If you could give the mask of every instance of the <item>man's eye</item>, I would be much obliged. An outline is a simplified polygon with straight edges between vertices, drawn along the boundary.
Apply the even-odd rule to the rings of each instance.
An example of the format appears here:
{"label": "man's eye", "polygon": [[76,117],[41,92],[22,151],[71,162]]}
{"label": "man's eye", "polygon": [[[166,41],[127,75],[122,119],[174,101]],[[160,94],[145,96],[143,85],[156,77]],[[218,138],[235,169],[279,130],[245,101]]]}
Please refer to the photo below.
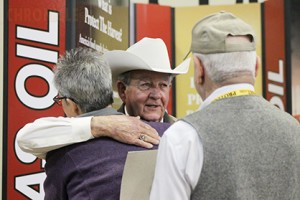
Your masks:
{"label": "man's eye", "polygon": [[140,85],[145,86],[150,86],[150,83],[143,83]]}
{"label": "man's eye", "polygon": [[161,87],[164,88],[165,88],[169,86],[168,84],[161,84]]}
{"label": "man's eye", "polygon": [[168,89],[169,88],[169,84],[165,83],[161,83],[160,86],[161,89]]}
{"label": "man's eye", "polygon": [[151,88],[151,83],[143,83],[141,84],[140,84],[139,88],[142,90],[147,90]]}

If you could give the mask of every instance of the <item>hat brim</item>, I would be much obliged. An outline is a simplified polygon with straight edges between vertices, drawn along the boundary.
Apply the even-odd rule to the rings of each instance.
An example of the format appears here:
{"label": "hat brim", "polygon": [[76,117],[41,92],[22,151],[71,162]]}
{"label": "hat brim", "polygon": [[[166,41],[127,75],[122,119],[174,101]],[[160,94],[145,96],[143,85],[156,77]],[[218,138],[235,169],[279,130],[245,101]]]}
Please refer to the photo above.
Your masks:
{"label": "hat brim", "polygon": [[103,55],[108,62],[110,66],[112,72],[113,90],[117,90],[116,86],[116,82],[119,75],[125,72],[135,70],[145,70],[157,72],[161,73],[165,73],[175,75],[184,74],[188,72],[189,67],[191,58],[189,58],[185,60],[179,65],[174,69],[164,69],[158,68],[154,66],[150,66],[140,58],[137,56],[129,52],[120,50],[115,50],[107,52]]}

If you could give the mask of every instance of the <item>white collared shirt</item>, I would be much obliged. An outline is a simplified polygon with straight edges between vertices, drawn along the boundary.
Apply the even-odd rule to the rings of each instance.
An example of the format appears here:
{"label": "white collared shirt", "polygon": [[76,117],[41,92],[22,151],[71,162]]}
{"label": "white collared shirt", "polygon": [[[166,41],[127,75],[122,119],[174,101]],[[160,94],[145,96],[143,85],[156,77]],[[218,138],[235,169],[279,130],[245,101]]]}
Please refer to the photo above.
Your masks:
{"label": "white collared shirt", "polygon": [[[154,179],[150,196],[150,200],[164,200],[168,199],[177,200],[185,200],[190,199],[191,194],[199,179],[203,163],[203,146],[196,130],[189,124],[183,121],[179,120],[172,125],[164,134],[160,142],[156,166]],[[235,85],[230,85],[219,88],[212,93],[201,105],[198,110],[202,109],[209,105],[214,99],[222,95],[235,90],[244,89],[254,90],[253,86],[249,84],[233,84]]]}

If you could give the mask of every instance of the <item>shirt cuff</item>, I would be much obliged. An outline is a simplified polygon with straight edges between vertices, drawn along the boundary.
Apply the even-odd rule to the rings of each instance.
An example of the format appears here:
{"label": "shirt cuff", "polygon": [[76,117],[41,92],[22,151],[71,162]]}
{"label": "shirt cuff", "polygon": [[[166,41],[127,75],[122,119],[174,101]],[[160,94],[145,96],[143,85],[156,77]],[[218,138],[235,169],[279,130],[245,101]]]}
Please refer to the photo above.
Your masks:
{"label": "shirt cuff", "polygon": [[91,121],[92,117],[84,117],[80,118],[73,118],[77,120],[71,120],[72,132],[73,134],[78,136],[78,137],[84,141],[91,139],[95,138],[94,137],[91,132]]}

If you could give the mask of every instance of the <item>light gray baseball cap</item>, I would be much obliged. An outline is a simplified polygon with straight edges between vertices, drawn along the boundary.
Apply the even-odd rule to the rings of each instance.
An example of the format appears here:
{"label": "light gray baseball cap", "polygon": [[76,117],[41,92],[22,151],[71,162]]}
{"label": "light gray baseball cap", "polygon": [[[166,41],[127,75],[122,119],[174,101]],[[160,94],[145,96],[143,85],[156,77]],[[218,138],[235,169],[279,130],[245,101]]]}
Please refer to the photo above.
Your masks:
{"label": "light gray baseball cap", "polygon": [[[192,30],[192,41],[191,46],[189,51],[184,58],[185,59],[189,54],[191,52],[206,54],[219,53],[233,52],[242,51],[251,51],[256,49],[256,35],[253,27],[248,24],[231,13],[220,11],[222,12],[212,14],[203,18],[197,22],[194,26]],[[226,40],[228,36],[249,36],[251,42],[241,43],[236,44],[234,43],[227,43]]]}

